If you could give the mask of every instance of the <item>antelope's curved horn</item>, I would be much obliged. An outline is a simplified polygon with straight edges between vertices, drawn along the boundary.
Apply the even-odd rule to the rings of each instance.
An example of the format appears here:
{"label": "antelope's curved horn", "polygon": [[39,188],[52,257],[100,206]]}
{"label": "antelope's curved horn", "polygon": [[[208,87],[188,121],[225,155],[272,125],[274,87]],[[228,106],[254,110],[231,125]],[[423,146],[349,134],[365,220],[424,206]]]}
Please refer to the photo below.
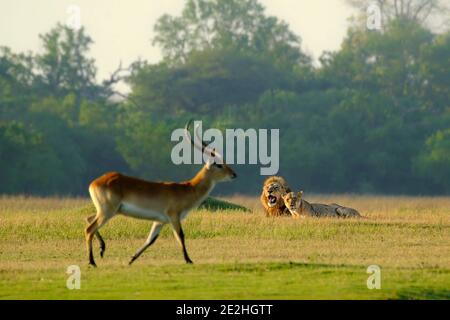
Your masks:
{"label": "antelope's curved horn", "polygon": [[196,145],[192,138],[191,137],[190,132],[189,134],[189,129],[191,124],[193,120],[191,119],[186,123],[184,133],[186,139],[191,142],[191,143],[195,148],[196,146]]}
{"label": "antelope's curved horn", "polygon": [[202,151],[202,154],[205,150],[205,148],[206,148],[201,139],[199,140],[203,143],[201,145],[196,142],[194,138],[193,140],[189,132],[189,129],[193,121],[191,118],[186,124],[184,134],[187,139],[188,140],[189,140],[194,147]]}
{"label": "antelope's curved horn", "polygon": [[201,141],[203,148],[204,152],[207,152],[211,157],[222,160],[223,159],[221,154],[216,151],[215,149],[211,149],[202,139],[199,135],[198,130],[198,125],[194,130],[196,136],[199,141]]}
{"label": "antelope's curved horn", "polygon": [[208,146],[199,135],[198,130],[199,126],[195,127],[194,129],[194,133],[199,141],[201,142],[201,145],[191,137],[189,133],[189,129],[193,121],[191,118],[187,123],[185,127],[185,137],[190,141],[192,145],[202,151],[202,153],[206,152],[207,153],[213,158],[217,158],[221,160],[223,159],[220,153],[218,153],[215,149],[213,150],[210,148]]}

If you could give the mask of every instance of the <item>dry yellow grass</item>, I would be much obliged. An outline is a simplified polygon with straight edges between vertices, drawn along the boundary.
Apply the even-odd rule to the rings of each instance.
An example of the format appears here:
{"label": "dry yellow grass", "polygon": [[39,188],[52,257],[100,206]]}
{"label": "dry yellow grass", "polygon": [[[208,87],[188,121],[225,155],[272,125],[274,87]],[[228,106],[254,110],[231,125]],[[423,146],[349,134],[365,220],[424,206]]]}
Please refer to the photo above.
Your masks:
{"label": "dry yellow grass", "polygon": [[[441,288],[450,288],[450,197],[407,197],[332,195],[313,195],[305,198],[313,202],[336,203],[357,208],[365,219],[340,220],[332,219],[317,219],[265,218],[257,198],[236,196],[225,199],[252,208],[252,213],[226,211],[213,213],[202,210],[191,213],[184,225],[188,250],[196,265],[208,269],[207,274],[214,275],[214,270],[208,270],[209,266],[229,266],[247,264],[258,266],[274,264],[302,264],[317,266],[317,270],[325,266],[347,266],[352,270],[361,270],[362,285],[366,276],[365,269],[368,265],[377,264],[399,279],[412,279],[408,274],[424,279],[423,288],[438,286],[438,298],[449,293]],[[65,267],[72,264],[86,265],[85,247],[83,235],[84,219],[88,214],[89,199],[51,198],[1,197],[0,202],[0,276],[7,280],[8,287],[0,287],[0,296],[7,296],[15,283],[21,288],[28,281],[38,281],[41,273],[64,272]],[[102,229],[107,246],[105,259],[97,258],[99,270],[111,270],[126,277],[127,281],[132,281],[132,272],[144,267],[177,269],[184,264],[180,250],[169,229],[165,228],[160,239],[141,257],[131,269],[126,267],[127,260],[144,241],[152,223],[117,216]],[[297,297],[309,297],[306,292]],[[324,288],[324,295],[319,297],[328,297]],[[242,298],[253,298],[251,294]],[[288,297],[297,298],[291,293]],[[95,243],[97,257],[98,249]]]}

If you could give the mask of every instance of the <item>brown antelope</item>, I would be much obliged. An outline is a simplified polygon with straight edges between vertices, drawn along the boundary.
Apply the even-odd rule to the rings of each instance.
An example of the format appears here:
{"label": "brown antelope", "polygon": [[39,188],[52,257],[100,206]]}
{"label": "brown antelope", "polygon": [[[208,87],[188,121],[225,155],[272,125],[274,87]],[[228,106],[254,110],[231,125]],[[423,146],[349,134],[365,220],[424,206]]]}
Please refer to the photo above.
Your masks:
{"label": "brown antelope", "polygon": [[[184,236],[181,224],[191,210],[197,208],[206,198],[212,190],[217,182],[226,181],[236,178],[236,174],[227,164],[223,163],[223,157],[214,150],[210,149],[199,137],[201,144],[190,137],[189,128],[192,121],[188,121],[185,128],[185,137],[197,148],[208,155],[210,159],[196,175],[190,180],[178,183],[170,182],[152,182],[126,176],[116,172],[108,173],[94,180],[89,187],[89,192],[96,209],[97,214],[87,218],[89,225],[85,230],[85,234],[90,265],[96,266],[93,256],[92,247],[93,236],[96,235],[100,242],[101,251],[100,253],[102,258],[105,250],[105,244],[98,230],[110,219],[118,214],[140,219],[145,219],[154,221],[148,237],[143,246],[134,254],[129,262],[130,265],[149,247],[155,242],[164,224],[171,224],[174,234],[181,246],[186,263],[192,263],[186,250]],[[198,137],[197,126],[194,130]]]}

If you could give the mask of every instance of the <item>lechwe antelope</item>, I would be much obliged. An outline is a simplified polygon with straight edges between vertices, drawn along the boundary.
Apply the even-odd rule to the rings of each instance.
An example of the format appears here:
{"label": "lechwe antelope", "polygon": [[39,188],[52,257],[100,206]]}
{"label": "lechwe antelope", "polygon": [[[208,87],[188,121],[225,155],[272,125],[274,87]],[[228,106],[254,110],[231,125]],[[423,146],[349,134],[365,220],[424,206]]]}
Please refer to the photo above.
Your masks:
{"label": "lechwe antelope", "polygon": [[[164,224],[171,224],[176,238],[181,245],[186,263],[192,263],[186,250],[184,236],[181,224],[191,210],[197,208],[212,190],[217,182],[229,180],[236,178],[235,172],[223,162],[222,156],[215,151],[210,149],[200,138],[201,145],[189,136],[189,128],[192,121],[188,121],[185,128],[185,136],[191,142],[193,146],[200,149],[209,156],[209,160],[193,179],[181,183],[166,182],[151,182],[130,177],[115,172],[106,174],[93,181],[89,187],[89,192],[98,214],[87,218],[89,225],[85,230],[85,234],[90,265],[96,266],[93,256],[92,247],[92,241],[95,234],[100,242],[102,258],[105,248],[105,244],[98,230],[110,219],[118,214],[141,219],[145,219],[154,221],[148,237],[144,244],[132,257],[129,264],[133,263],[143,252],[155,242]],[[198,136],[197,127],[194,132]]]}

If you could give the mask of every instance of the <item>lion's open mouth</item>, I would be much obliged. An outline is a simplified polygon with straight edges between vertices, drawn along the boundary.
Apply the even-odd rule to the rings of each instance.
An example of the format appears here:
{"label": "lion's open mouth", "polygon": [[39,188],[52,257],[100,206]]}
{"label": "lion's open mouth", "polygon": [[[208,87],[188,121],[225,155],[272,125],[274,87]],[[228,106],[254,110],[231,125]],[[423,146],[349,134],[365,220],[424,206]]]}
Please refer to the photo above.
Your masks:
{"label": "lion's open mouth", "polygon": [[268,198],[268,206],[271,207],[275,206],[277,202],[277,197],[272,195],[269,195]]}

